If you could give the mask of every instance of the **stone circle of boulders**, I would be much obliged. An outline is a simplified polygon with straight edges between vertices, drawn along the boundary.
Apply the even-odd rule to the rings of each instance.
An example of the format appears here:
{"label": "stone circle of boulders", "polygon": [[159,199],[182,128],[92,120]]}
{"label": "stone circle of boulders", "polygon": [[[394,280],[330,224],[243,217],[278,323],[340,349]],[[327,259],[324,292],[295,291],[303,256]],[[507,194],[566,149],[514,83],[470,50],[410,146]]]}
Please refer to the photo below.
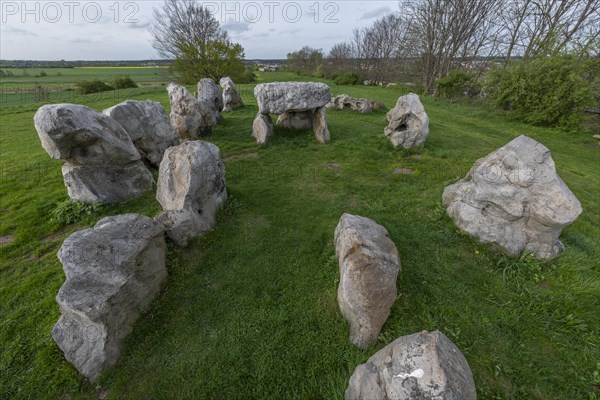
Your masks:
{"label": "stone circle of boulders", "polygon": [[341,312],[350,325],[350,341],[360,348],[365,348],[375,343],[397,297],[396,281],[400,268],[400,260],[396,246],[390,239],[386,229],[372,220],[364,217],[347,214],[343,214],[335,230],[334,242],[339,263],[340,281],[338,288],[338,302]]}
{"label": "stone circle of boulders", "polygon": [[186,246],[190,239],[205,234],[211,230],[214,225],[217,211],[227,198],[224,164],[221,157],[219,148],[213,144],[202,141],[187,141],[177,146],[167,149],[160,166],[156,197],[165,211],[155,218],[165,226],[169,238],[181,246]]}
{"label": "stone circle of boulders", "polygon": [[299,126],[312,128],[318,141],[325,144],[331,139],[326,122],[325,105],[331,100],[331,93],[327,84],[311,82],[274,82],[257,85],[253,91],[258,103],[259,111],[253,125],[253,135],[259,144],[265,144],[274,131],[269,114],[275,114],[280,115],[279,120],[285,127]]}
{"label": "stone circle of boulders", "polygon": [[242,99],[236,88],[234,83],[230,77],[221,78],[219,83],[223,90],[223,111],[227,112],[244,107],[244,104]]}
{"label": "stone circle of boulders", "polygon": [[219,87],[211,78],[202,78],[197,85],[197,96],[202,108],[204,121],[206,125],[214,126],[223,120],[221,113],[224,107],[223,96]]}
{"label": "stone circle of boulders", "polygon": [[476,390],[471,370],[463,354],[447,337],[438,331],[431,333],[425,331],[400,337],[370,357],[365,364],[358,365],[351,377],[345,395],[345,400],[413,400],[417,399],[428,400],[476,400]]}
{"label": "stone circle of boulders", "polygon": [[210,135],[212,131],[212,118],[205,112],[201,103],[183,86],[171,82],[167,87],[171,108],[170,119],[173,126],[176,130],[181,141],[188,140],[196,140],[202,137]]}
{"label": "stone circle of boulders", "polygon": [[67,279],[61,288],[56,299],[62,315],[52,331],[52,337],[64,353],[65,358],[83,375],[93,382],[107,368],[114,365],[118,361],[123,340],[131,331],[140,314],[145,311],[159,292],[161,285],[167,276],[165,261],[166,246],[163,226],[147,217],[135,214],[125,214],[102,219],[92,228],[76,232],[66,239],[58,253]]}
{"label": "stone circle of boulders", "polygon": [[448,214],[459,228],[484,242],[496,245],[508,255],[516,256],[524,252],[532,252],[536,258],[547,259],[552,258],[562,251],[563,246],[559,239],[560,234],[563,228],[576,220],[582,211],[581,204],[558,175],[549,149],[540,143],[526,136],[522,135],[485,157],[477,161],[465,178],[445,188],[443,195],[443,202]]}
{"label": "stone circle of boulders", "polygon": [[429,134],[429,119],[422,104],[419,99],[418,95],[411,93],[399,97],[394,108],[387,112],[388,125],[384,130],[384,135],[388,138],[395,148],[408,148],[420,146],[424,144]]}
{"label": "stone circle of boulders", "polygon": [[124,129],[130,137],[133,143],[145,161],[154,167],[158,167],[167,148],[179,144],[179,138],[177,132],[171,124],[163,106],[159,103],[148,100],[144,101],[128,100],[105,110],[102,112],[117,121]]}
{"label": "stone circle of boulders", "polygon": [[62,168],[64,182],[71,200],[84,203],[113,203],[137,197],[153,188],[154,181],[153,176],[143,163],[140,154],[134,145],[130,137],[120,124],[110,117],[82,105],[68,104],[53,104],[40,107],[34,117],[35,126],[43,148],[52,158],[66,161]]}
{"label": "stone circle of boulders", "polygon": [[330,101],[326,106],[326,108],[331,109],[348,109],[362,113],[372,113],[372,104],[373,104],[372,100],[367,99],[363,99],[353,98],[346,94],[341,94],[334,97]]}

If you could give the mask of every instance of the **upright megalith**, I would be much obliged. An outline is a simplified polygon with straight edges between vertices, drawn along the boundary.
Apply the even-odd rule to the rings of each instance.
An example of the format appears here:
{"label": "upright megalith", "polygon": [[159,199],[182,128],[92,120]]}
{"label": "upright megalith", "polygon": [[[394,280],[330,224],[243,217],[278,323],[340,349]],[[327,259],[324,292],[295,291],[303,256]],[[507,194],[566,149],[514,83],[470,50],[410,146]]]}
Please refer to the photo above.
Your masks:
{"label": "upright megalith", "polygon": [[[327,127],[324,108],[329,102],[331,98],[331,93],[328,86],[322,83],[306,82],[275,82],[271,83],[260,84],[255,87],[254,92],[259,108],[259,112],[253,125],[253,134],[259,144],[270,137],[263,132],[272,132],[273,126],[267,126],[270,122],[270,114],[280,115],[277,124],[287,128],[313,129],[316,137],[321,143],[327,143],[330,139]],[[257,133],[256,129],[261,129]]]}
{"label": "upright megalith", "polygon": [[135,214],[125,214],[102,219],[92,228],[76,232],[66,239],[58,253],[67,279],[59,291],[56,299],[60,307],[61,317],[52,330],[52,337],[63,352],[66,359],[83,375],[93,382],[107,368],[116,364],[119,358],[123,341],[132,330],[135,322],[157,295],[167,275],[165,260],[166,247],[163,226],[147,217]]}
{"label": "upright megalith", "polygon": [[157,193],[157,199],[165,211],[155,218],[165,226],[169,238],[181,246],[185,246],[190,239],[205,234],[211,230],[214,225],[217,212],[227,198],[224,164],[221,157],[219,148],[213,144],[202,141],[186,141],[178,146],[172,147],[167,150],[160,166]]}
{"label": "upright megalith", "polygon": [[396,283],[400,268],[400,260],[396,246],[390,239],[386,229],[372,220],[364,217],[347,214],[343,214],[335,230],[334,242],[339,263],[340,281],[338,288],[338,302],[341,312],[350,325],[350,341],[360,348],[365,348],[375,343],[397,297]]}
{"label": "upright megalith", "polygon": [[197,85],[197,95],[203,111],[203,116],[206,125],[214,126],[222,121],[221,111],[223,111],[224,106],[222,93],[218,85],[210,78],[202,78]]}
{"label": "upright megalith", "polygon": [[145,161],[154,167],[158,167],[166,149],[179,144],[179,138],[176,130],[171,124],[163,106],[160,103],[148,100],[144,101],[128,100],[105,110],[102,112],[111,117],[121,125],[130,137],[133,143]]}
{"label": "upright megalith", "polygon": [[188,140],[196,140],[201,137],[209,135],[212,131],[212,118],[208,116],[199,100],[195,97],[183,86],[174,83],[168,84],[167,91],[169,96],[171,108],[170,118],[172,126],[175,128],[181,141]]}
{"label": "upright megalith", "polygon": [[385,135],[395,147],[409,148],[419,146],[424,144],[429,134],[429,119],[417,94],[409,93],[409,94],[400,96],[394,108],[387,112],[388,125],[384,130]]}
{"label": "upright megalith", "polygon": [[120,124],[110,117],[82,105],[68,104],[53,104],[40,107],[34,117],[35,127],[43,147],[52,158],[66,161],[62,169],[64,181],[70,198],[74,201],[86,203],[113,203],[136,197],[152,189],[154,181],[152,175],[142,162],[140,154],[134,145],[130,137]]}
{"label": "upright megalith", "polygon": [[476,400],[476,389],[471,370],[463,354],[447,337],[438,331],[431,332],[422,332],[400,337],[370,357],[367,362],[358,366],[351,377],[345,395],[346,400]]}
{"label": "upright megalith", "polygon": [[546,259],[555,257],[564,248],[559,238],[563,228],[576,220],[582,211],[581,204],[558,175],[549,149],[537,141],[522,135],[476,162],[465,178],[445,188],[443,195],[443,202],[449,216],[453,219],[457,226],[483,242],[494,244],[510,256],[517,256],[524,252],[532,252],[537,258]]}
{"label": "upright megalith", "polygon": [[227,112],[244,107],[243,101],[234,83],[230,77],[221,78],[219,83],[223,90],[223,111]]}

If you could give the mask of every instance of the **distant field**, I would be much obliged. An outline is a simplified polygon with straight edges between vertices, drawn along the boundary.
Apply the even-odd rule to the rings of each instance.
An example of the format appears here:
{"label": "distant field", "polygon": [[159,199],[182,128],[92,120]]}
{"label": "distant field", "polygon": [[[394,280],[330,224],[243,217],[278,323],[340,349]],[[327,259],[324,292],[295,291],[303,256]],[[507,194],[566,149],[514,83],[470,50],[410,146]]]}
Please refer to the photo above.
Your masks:
{"label": "distant field", "polygon": [[[277,128],[270,144],[259,147],[250,133],[258,108],[252,92],[255,85],[239,85],[246,107],[226,114],[207,140],[219,146],[226,166],[228,199],[213,231],[182,249],[168,245],[167,266],[169,275],[161,292],[125,342],[119,365],[106,371],[97,384],[90,384],[68,363],[50,335],[60,315],[55,296],[66,278],[56,253],[68,235],[93,225],[104,216],[136,212],[152,217],[162,210],[153,192],[125,203],[94,207],[66,222],[58,217],[69,203],[60,170],[63,162],[51,159],[41,146],[33,124],[33,115],[42,103],[24,103],[0,109],[0,240],[0,369],[0,400],[27,399],[216,399],[341,399],[356,366],[399,336],[426,330],[441,330],[463,352],[472,370],[480,400],[598,400],[600,394],[600,150],[590,137],[516,123],[479,107],[456,104],[426,96],[421,97],[430,119],[431,134],[423,147],[404,151],[395,150],[382,134],[387,121],[384,109],[365,116],[345,109],[326,112],[332,142],[320,145],[311,132]],[[465,176],[474,161],[524,133],[550,148],[559,174],[584,206],[582,216],[562,232],[565,251],[551,262],[509,258],[459,231],[440,204],[444,187]],[[387,228],[401,255],[402,269],[398,281],[398,297],[375,346],[361,351],[348,342],[348,326],[340,314],[336,298],[339,274],[333,241],[334,229],[343,212],[370,217]],[[126,99],[159,101],[170,111],[169,99],[163,86],[142,88],[130,93],[115,92],[79,97],[74,101],[100,111]],[[401,87],[331,86],[333,93],[382,101],[389,109],[406,89]],[[258,74],[259,82],[298,80],[296,75],[281,73]],[[413,169],[414,175],[393,175],[396,167]],[[98,73],[114,73],[109,69],[97,68]],[[91,68],[72,71],[89,74]]]}
{"label": "distant field", "polygon": [[[27,69],[5,68],[1,70],[12,74],[12,76],[0,78],[0,107],[15,106],[40,101],[38,87],[41,86],[49,91],[49,102],[68,102],[75,103],[81,100],[74,90],[77,82],[98,79],[107,82],[120,75],[129,75],[141,88],[161,86],[175,79],[167,67],[79,67],[77,68],[47,68],[43,69],[35,68]],[[40,76],[44,71],[48,76]]]}

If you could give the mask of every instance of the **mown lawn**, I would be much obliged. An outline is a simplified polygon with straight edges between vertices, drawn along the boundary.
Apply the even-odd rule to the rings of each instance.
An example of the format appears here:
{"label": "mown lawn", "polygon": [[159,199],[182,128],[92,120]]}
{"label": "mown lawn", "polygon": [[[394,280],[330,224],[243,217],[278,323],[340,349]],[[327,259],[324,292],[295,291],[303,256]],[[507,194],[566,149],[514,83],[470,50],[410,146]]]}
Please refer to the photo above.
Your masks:
{"label": "mown lawn", "polygon": [[[328,121],[332,142],[321,146],[309,132],[276,130],[276,136],[265,148],[255,144],[250,132],[257,109],[250,84],[241,87],[247,107],[226,115],[209,140],[219,146],[226,163],[229,199],[213,232],[182,250],[170,245],[167,266],[170,275],[163,290],[127,340],[119,365],[108,371],[96,385],[88,384],[64,358],[49,334],[60,313],[54,299],[65,278],[56,254],[63,240],[73,231],[93,225],[102,216],[131,212],[153,216],[161,210],[152,193],[124,204],[97,207],[82,215],[66,210],[78,222],[63,223],[67,198],[60,171],[61,162],[50,159],[40,146],[31,118],[40,104],[25,104],[0,110],[0,235],[4,244],[0,249],[0,398],[5,399],[172,399],[267,399],[274,398],[329,399],[341,398],[354,368],[396,337],[424,330],[441,330],[462,350],[472,368],[480,399],[600,399],[600,151],[587,136],[570,136],[557,131],[514,123],[477,107],[462,106],[426,97],[422,99],[431,120],[431,134],[423,149],[396,151],[384,137],[385,110],[365,116],[348,111],[328,111]],[[440,205],[443,188],[466,174],[473,162],[521,134],[527,134],[550,148],[561,177],[580,200],[585,211],[575,223],[564,230],[562,238],[567,250],[552,262],[507,258],[459,232]],[[332,242],[335,227],[343,211],[366,216],[385,226],[399,249],[403,266],[397,286],[400,294],[376,346],[361,352],[347,342],[348,329],[337,307],[338,266]],[[392,107],[403,88],[335,87],[331,91],[379,100]],[[124,100],[115,95],[81,97],[82,103],[99,110]],[[169,106],[166,90],[158,88],[131,92],[134,99],[151,99]],[[292,80],[294,75],[261,74],[262,80]],[[415,170],[415,175],[392,175],[396,166]]]}

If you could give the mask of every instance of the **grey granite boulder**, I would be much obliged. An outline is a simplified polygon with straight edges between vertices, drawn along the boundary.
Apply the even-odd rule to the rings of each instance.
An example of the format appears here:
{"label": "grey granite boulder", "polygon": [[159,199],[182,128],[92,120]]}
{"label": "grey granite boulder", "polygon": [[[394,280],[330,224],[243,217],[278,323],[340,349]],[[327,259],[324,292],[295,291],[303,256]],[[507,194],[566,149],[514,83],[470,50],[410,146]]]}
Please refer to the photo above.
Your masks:
{"label": "grey granite boulder", "polygon": [[219,148],[213,144],[201,141],[187,141],[179,145],[168,149],[160,165],[157,192],[157,199],[165,211],[155,219],[165,225],[170,238],[181,246],[185,246],[189,239],[207,233],[214,225],[217,212],[227,198],[224,164],[221,157]]}
{"label": "grey granite boulder", "polygon": [[375,343],[397,297],[396,281],[400,268],[399,254],[396,247],[389,237],[387,230],[370,219],[349,214],[343,214],[335,230],[334,242],[339,263],[340,281],[338,288],[338,302],[341,312],[350,325],[350,341],[360,348],[365,348]]}
{"label": "grey granite boulder", "polygon": [[532,252],[537,258],[546,259],[555,257],[564,248],[559,238],[563,228],[576,220],[582,211],[581,204],[558,175],[549,150],[542,144],[526,136],[519,136],[506,145],[477,161],[465,178],[445,188],[443,195],[443,203],[449,215],[458,227],[484,242],[496,245],[508,255],[517,256],[524,252]]}
{"label": "grey granite boulder", "polygon": [[326,115],[325,108],[320,108],[315,110],[314,114],[313,125],[313,130],[315,137],[319,142],[324,144],[330,142],[330,135],[326,121]]}
{"label": "grey granite boulder", "polygon": [[244,107],[243,100],[238,92],[234,83],[230,77],[221,78],[219,83],[223,90],[223,111],[232,111],[236,109]]}
{"label": "grey granite boulder", "polygon": [[317,109],[325,106],[331,100],[331,93],[328,86],[324,83],[306,82],[271,82],[257,85],[254,90],[254,94],[257,100],[259,108],[259,112],[263,114],[268,113],[277,114],[281,114],[288,111],[305,111]]}
{"label": "grey granite boulder", "polygon": [[331,99],[331,100],[326,106],[326,108],[331,109],[348,109],[362,113],[372,113],[372,101],[367,99],[363,99],[353,98],[346,94],[341,94]]}
{"label": "grey granite boulder", "polygon": [[476,400],[476,390],[471,370],[465,358],[458,348],[444,335],[437,331],[431,333],[424,331],[423,332],[400,337],[370,357],[365,364],[359,365],[351,376],[344,400]]}
{"label": "grey granite boulder", "polygon": [[253,123],[253,127],[252,134],[256,140],[258,144],[266,144],[271,137],[273,136],[274,132],[274,127],[271,118],[269,114],[262,114],[258,113]]}
{"label": "grey granite boulder", "polygon": [[82,374],[93,382],[107,368],[116,364],[119,358],[123,341],[132,330],[135,322],[157,295],[167,275],[165,264],[166,247],[163,226],[147,217],[135,214],[128,214],[104,218],[92,228],[77,232],[65,240],[58,254],[67,279],[56,297],[62,315],[52,331],[52,337],[64,353],[65,358]]}
{"label": "grey granite boulder", "polygon": [[312,129],[313,127],[314,113],[313,109],[308,111],[294,112],[292,111],[283,113],[279,116],[277,120],[276,125],[281,126],[288,129]]}
{"label": "grey granite boulder", "polygon": [[115,203],[138,197],[152,189],[154,185],[154,179],[151,173],[141,161],[139,161],[123,165],[83,165],[66,162],[62,168],[63,179],[70,199],[78,202],[91,204],[96,203]]}
{"label": "grey granite boulder", "polygon": [[196,140],[200,137],[209,135],[212,131],[212,126],[211,121],[207,121],[207,114],[204,110],[200,102],[184,87],[174,83],[170,83],[167,88],[171,107],[170,119],[172,125],[176,130],[181,141],[188,140]]}
{"label": "grey granite boulder", "polygon": [[397,149],[399,147],[408,148],[419,146],[424,144],[429,134],[429,119],[422,104],[417,94],[409,93],[398,98],[396,106],[387,113],[388,126],[384,130],[384,134]]}
{"label": "grey granite boulder", "polygon": [[52,158],[87,165],[121,165],[140,160],[140,155],[126,131],[114,119],[82,105],[70,104],[52,104],[40,107],[34,117],[34,124],[43,147]]}
{"label": "grey granite boulder", "polygon": [[214,126],[215,125],[222,121],[222,117],[221,112],[224,107],[223,100],[223,96],[219,87],[211,78],[202,78],[197,85],[197,96],[202,108],[203,116],[206,125]]}
{"label": "grey granite boulder", "polygon": [[165,150],[170,147],[179,144],[179,138],[177,132],[171,124],[163,106],[159,103],[148,100],[144,101],[128,100],[103,111],[103,113],[109,116],[119,123],[125,130],[130,137],[138,151],[146,161],[154,167],[158,167],[163,156]]}

